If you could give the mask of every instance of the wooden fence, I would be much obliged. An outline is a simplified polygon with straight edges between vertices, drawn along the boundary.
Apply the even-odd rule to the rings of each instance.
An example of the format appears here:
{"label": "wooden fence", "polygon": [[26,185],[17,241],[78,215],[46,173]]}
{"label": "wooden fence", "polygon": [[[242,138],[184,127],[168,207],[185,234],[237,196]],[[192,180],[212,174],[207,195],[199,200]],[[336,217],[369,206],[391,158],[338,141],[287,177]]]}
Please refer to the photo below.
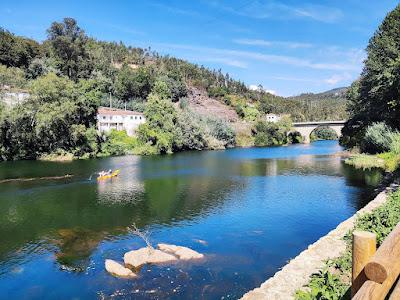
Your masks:
{"label": "wooden fence", "polygon": [[398,280],[400,272],[400,222],[387,237],[378,249],[376,249],[376,235],[372,233],[363,231],[355,231],[353,234],[352,259],[352,285],[351,292],[353,300],[384,300],[389,295],[389,300],[400,300],[400,280]]}

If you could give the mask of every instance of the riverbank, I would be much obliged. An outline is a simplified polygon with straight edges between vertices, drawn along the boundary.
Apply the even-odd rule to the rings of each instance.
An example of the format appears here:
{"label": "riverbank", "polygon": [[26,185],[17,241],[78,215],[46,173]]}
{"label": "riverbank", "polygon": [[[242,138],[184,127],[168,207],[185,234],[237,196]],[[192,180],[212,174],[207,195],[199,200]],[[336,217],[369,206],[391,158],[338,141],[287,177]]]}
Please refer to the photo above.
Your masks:
{"label": "riverbank", "polygon": [[272,277],[266,281],[259,287],[245,294],[241,300],[277,299],[278,300],[295,299],[296,292],[300,290],[304,290],[305,286],[310,282],[310,277],[315,274],[323,270],[326,265],[326,261],[338,258],[346,252],[347,244],[344,239],[346,235],[354,228],[357,218],[361,215],[368,213],[381,206],[386,202],[390,193],[398,189],[399,184],[397,182],[391,184],[377,195],[373,200],[351,217],[341,223],[333,230],[306,249],[293,259]]}

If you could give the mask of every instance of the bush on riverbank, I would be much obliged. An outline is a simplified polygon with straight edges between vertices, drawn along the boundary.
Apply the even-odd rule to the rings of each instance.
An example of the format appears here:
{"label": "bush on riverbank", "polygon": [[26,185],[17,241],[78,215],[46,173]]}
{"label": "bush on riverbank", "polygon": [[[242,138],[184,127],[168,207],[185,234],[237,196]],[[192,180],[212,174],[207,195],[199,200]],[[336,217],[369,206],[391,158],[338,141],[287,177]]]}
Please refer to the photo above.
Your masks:
{"label": "bush on riverbank", "polygon": [[[300,300],[325,299],[330,300],[349,299],[349,293],[351,273],[351,232],[344,238],[347,242],[347,249],[341,256],[333,260],[327,261],[324,270],[312,276],[309,283],[306,287],[306,290],[300,290],[296,292],[295,299]],[[377,246],[379,247],[386,237],[400,221],[400,189],[388,195],[387,201],[381,206],[368,213],[358,216],[355,222],[354,230],[360,230],[372,232],[377,235]]]}
{"label": "bush on riverbank", "polygon": [[311,133],[310,138],[311,141],[326,140],[337,140],[338,138],[337,134],[336,133],[332,128],[325,126],[319,126]]}

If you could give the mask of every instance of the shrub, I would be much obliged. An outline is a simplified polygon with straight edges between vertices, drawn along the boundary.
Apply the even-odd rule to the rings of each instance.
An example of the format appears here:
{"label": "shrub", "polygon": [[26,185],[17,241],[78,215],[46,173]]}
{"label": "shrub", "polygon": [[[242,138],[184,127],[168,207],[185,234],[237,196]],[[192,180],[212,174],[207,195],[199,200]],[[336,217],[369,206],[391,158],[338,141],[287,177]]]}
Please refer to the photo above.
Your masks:
{"label": "shrub", "polygon": [[352,155],[351,157],[346,159],[345,162],[346,164],[354,166],[357,169],[361,169],[366,170],[376,168],[380,168],[384,169],[385,167],[385,163],[384,159],[380,158],[380,159],[375,156],[375,155],[362,154]]}
{"label": "shrub", "polygon": [[326,126],[319,126],[312,132],[310,137],[311,141],[320,140],[334,140],[338,139],[338,137],[336,133],[333,129]]}
{"label": "shrub", "polygon": [[245,117],[245,113],[243,107],[239,104],[235,106],[235,110],[238,115],[240,118],[244,118]]}
{"label": "shrub", "polygon": [[255,146],[266,146],[281,145],[286,143],[287,139],[286,132],[279,127],[277,123],[268,122],[262,121],[258,121],[255,126],[254,130],[253,130],[255,138]]}
{"label": "shrub", "polygon": [[297,131],[293,131],[288,134],[288,142],[292,144],[302,143],[303,141],[303,136]]}
{"label": "shrub", "polygon": [[384,160],[385,170],[389,172],[393,172],[397,169],[400,164],[400,155],[397,154],[393,152],[385,152],[387,153],[382,153],[377,155],[377,157]]}
{"label": "shrub", "polygon": [[218,140],[223,142],[224,147],[231,147],[235,145],[235,133],[233,129],[225,122],[219,119],[209,117],[204,119],[205,124],[207,133]]}
{"label": "shrub", "polygon": [[127,135],[126,131],[118,131],[113,129],[105,135],[105,141],[102,145],[101,150],[101,156],[116,155],[122,155],[132,153],[134,149],[137,145],[137,140],[135,137],[131,137]]}
{"label": "shrub", "polygon": [[205,130],[200,123],[198,119],[192,112],[188,111],[183,111],[178,116],[178,124],[179,132],[181,136],[182,144],[182,148],[178,150],[201,150],[207,147],[207,143],[205,137]]}
{"label": "shrub", "polygon": [[398,132],[396,132],[392,134],[391,138],[392,140],[390,146],[390,151],[395,154],[398,155],[400,155],[400,133]]}
{"label": "shrub", "polygon": [[183,110],[187,109],[189,105],[189,102],[187,98],[181,98],[179,102],[179,107]]}
{"label": "shrub", "polygon": [[246,121],[256,121],[258,118],[260,114],[258,110],[256,108],[248,106],[246,106],[243,108],[244,118]]}
{"label": "shrub", "polygon": [[380,123],[375,123],[367,127],[361,146],[361,151],[374,154],[375,153],[380,153],[389,151],[392,141],[393,132],[384,122],[378,122]]}

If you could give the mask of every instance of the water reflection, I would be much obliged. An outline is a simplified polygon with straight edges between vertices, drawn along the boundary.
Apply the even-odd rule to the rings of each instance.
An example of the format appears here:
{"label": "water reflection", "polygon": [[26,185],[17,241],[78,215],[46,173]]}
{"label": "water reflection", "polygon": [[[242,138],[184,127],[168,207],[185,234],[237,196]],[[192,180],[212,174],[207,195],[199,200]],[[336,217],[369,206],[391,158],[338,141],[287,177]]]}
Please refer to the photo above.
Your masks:
{"label": "water reflection", "polygon": [[[131,156],[66,163],[30,162],[17,162],[0,164],[0,179],[7,178],[74,174],[71,179],[40,182],[14,182],[0,185],[0,234],[3,238],[0,248],[0,288],[15,298],[26,297],[25,291],[40,283],[42,287],[36,299],[53,292],[53,296],[92,298],[101,293],[107,296],[121,290],[125,296],[151,298],[145,291],[155,289],[154,298],[207,298],[215,298],[225,296],[238,297],[245,291],[255,286],[272,274],[289,259],[365,204],[371,198],[371,192],[381,179],[379,172],[363,172],[344,165],[340,158],[329,155],[339,149],[335,141],[302,146],[185,153],[172,156],[146,157]],[[213,259],[201,266],[182,266],[171,268],[150,268],[134,285],[144,289],[137,293],[127,282],[115,280],[103,272],[103,262],[106,257],[117,259],[122,257],[124,252],[142,245],[140,240],[128,233],[127,229],[133,222],[139,227],[148,227],[153,233],[152,240],[184,244],[206,253]],[[105,169],[121,169],[121,176],[99,183],[94,179],[89,180],[91,173]],[[18,292],[10,288],[23,279],[23,289]],[[59,284],[65,287],[61,292]],[[67,274],[77,274],[73,278]],[[172,280],[178,285],[171,285]]]}

